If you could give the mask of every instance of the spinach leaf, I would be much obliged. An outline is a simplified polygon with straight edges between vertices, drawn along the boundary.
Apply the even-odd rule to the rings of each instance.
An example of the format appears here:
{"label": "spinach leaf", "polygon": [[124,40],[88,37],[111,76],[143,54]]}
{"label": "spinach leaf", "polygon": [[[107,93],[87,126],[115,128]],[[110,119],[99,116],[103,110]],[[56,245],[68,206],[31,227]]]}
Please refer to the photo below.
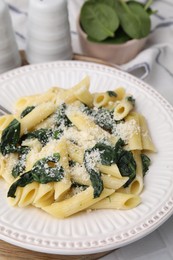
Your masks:
{"label": "spinach leaf", "polygon": [[[149,15],[151,15],[157,13],[157,10],[153,10],[149,7],[152,5],[153,1],[154,0],[148,0],[144,5],[144,9],[146,10]],[[142,4],[142,3],[141,2],[141,4]]]}
{"label": "spinach leaf", "polygon": [[90,178],[92,185],[94,189],[94,198],[95,198],[99,197],[103,190],[103,182],[101,178],[101,174],[98,172],[97,172],[93,169],[91,169],[89,173],[90,174]]}
{"label": "spinach leaf", "polygon": [[0,151],[5,157],[5,155],[10,153],[14,151],[16,146],[17,145],[20,138],[20,122],[16,119],[15,119],[3,130],[2,134],[0,147]]}
{"label": "spinach leaf", "polygon": [[114,162],[117,164],[119,160],[120,159],[122,154],[123,154],[124,148],[123,148],[125,144],[125,143],[121,138],[119,139],[118,140],[115,145],[114,150]]}
{"label": "spinach leaf", "polygon": [[151,163],[151,162],[150,158],[146,155],[145,154],[141,154],[142,166],[143,172],[143,176],[145,176],[147,171],[148,171],[149,167]]}
{"label": "spinach leaf", "polygon": [[15,198],[15,193],[17,189],[17,187],[25,187],[26,185],[35,181],[40,183],[45,184],[49,182],[57,182],[63,179],[64,175],[64,170],[61,165],[60,167],[57,163],[59,162],[60,157],[59,153],[56,153],[52,155],[54,156],[49,156],[40,160],[36,162],[31,170],[21,175],[19,179],[11,185],[9,190],[7,196]]}
{"label": "spinach leaf", "polygon": [[133,96],[128,96],[126,97],[127,101],[131,102],[134,107],[135,105],[135,98],[134,100]]}
{"label": "spinach leaf", "polygon": [[7,197],[11,197],[15,198],[16,197],[15,194],[18,186],[19,187],[24,187],[28,184],[32,183],[34,180],[32,175],[32,171],[29,171],[21,175],[21,177],[15,182],[11,185],[8,192]]}
{"label": "spinach leaf", "polygon": [[114,156],[115,156],[114,160],[117,165],[122,176],[130,177],[129,178],[129,179],[124,185],[124,187],[128,187],[128,186],[134,179],[136,175],[136,163],[133,157],[133,155],[131,151],[128,151],[123,148],[124,144],[125,145],[124,141],[120,138],[117,142],[114,148]]}
{"label": "spinach leaf", "polygon": [[[123,30],[121,26],[119,26],[119,27],[114,34],[114,37],[108,37],[102,41],[100,41],[101,44],[121,44],[126,42],[130,40],[131,39],[133,39],[127,35]],[[90,41],[95,42],[99,42],[97,41],[88,36],[87,39]]]}
{"label": "spinach leaf", "polygon": [[94,122],[102,128],[107,131],[108,131],[112,132],[111,131],[113,127],[114,122],[113,115],[113,111],[111,111],[107,109],[103,108],[100,108],[96,110],[92,110],[91,115],[92,117],[93,115],[94,121]]}
{"label": "spinach leaf", "polygon": [[117,96],[116,92],[112,91],[108,90],[110,91],[107,91],[108,95],[111,97],[117,97]]}
{"label": "spinach leaf", "polygon": [[27,134],[22,137],[22,140],[35,138],[39,140],[39,141],[43,146],[47,144],[49,140],[53,135],[53,130],[51,129],[46,129],[42,128],[37,130],[36,130]]}
{"label": "spinach leaf", "polygon": [[138,32],[140,34],[136,35],[138,37],[132,37],[135,38],[142,38],[147,36],[150,32],[151,27],[151,23],[149,15],[145,9],[139,4],[141,3],[135,2],[130,2],[132,3],[128,3],[129,9],[130,7],[131,12],[135,13],[136,16],[140,25],[140,33]]}
{"label": "spinach leaf", "polygon": [[129,0],[128,3],[128,4],[131,3],[135,3],[133,2],[137,3],[136,2],[141,5],[144,10],[150,15],[156,13],[157,11],[151,9],[150,7],[153,3],[153,0],[149,0],[144,3],[140,2],[135,1],[137,0]]}
{"label": "spinach leaf", "polygon": [[24,117],[32,111],[35,107],[36,106],[29,106],[23,110],[20,116],[20,118],[23,118]]}
{"label": "spinach leaf", "polygon": [[[89,116],[93,119],[95,123],[105,130],[111,132],[111,131],[113,127],[114,122],[115,124],[115,120],[113,118],[113,111],[110,110],[105,108],[99,107],[101,108],[95,109],[89,108],[88,106],[84,105],[82,109],[82,112]],[[114,96],[114,94],[112,93],[110,95]],[[116,96],[116,94],[114,91],[115,94]]]}
{"label": "spinach leaf", "polygon": [[25,169],[25,165],[26,157],[29,151],[30,151],[30,147],[26,146],[21,146],[22,147],[18,147],[16,150],[19,154],[19,159],[16,165],[13,167],[12,172],[13,177],[15,177],[15,178],[19,176]]}
{"label": "spinach leaf", "polygon": [[128,176],[129,178],[129,180],[125,183],[124,187],[128,187],[129,184],[133,181],[136,176],[136,163],[133,157],[133,155],[131,151],[122,150],[120,157],[117,163],[117,165],[119,169],[122,176]]}
{"label": "spinach leaf", "polygon": [[33,167],[33,176],[34,180],[40,183],[45,184],[49,182],[56,181],[56,182],[61,180],[62,179],[64,175],[64,171],[62,167],[57,165],[56,163],[59,161],[60,157],[59,153],[55,153],[53,156],[49,156],[38,161]]}
{"label": "spinach leaf", "polygon": [[76,165],[76,161],[70,160],[69,161],[69,167],[74,167]]}
{"label": "spinach leaf", "polygon": [[87,34],[89,36],[94,39],[98,41],[102,41],[108,37],[113,37],[115,32],[119,25],[119,20],[114,8],[113,8],[109,5],[103,3],[88,1],[86,1],[82,7],[81,9],[80,18],[80,22],[82,26],[82,27]]}
{"label": "spinach leaf", "polygon": [[145,37],[149,34],[151,26],[150,18],[148,14],[142,6],[137,2],[133,1],[127,2],[127,3],[122,0],[118,1],[115,1],[116,7],[117,12],[119,17],[120,23],[123,29],[127,35],[134,39],[139,39]]}
{"label": "spinach leaf", "polygon": [[59,130],[54,130],[53,133],[53,139],[57,139],[56,140],[60,139],[61,133],[63,133]]}
{"label": "spinach leaf", "polygon": [[[94,147],[90,149],[85,151],[84,158],[84,162],[86,170],[91,174],[90,171],[91,169],[88,167],[86,158],[87,154],[92,152],[98,150],[100,154],[100,159],[102,164],[110,166],[111,164],[116,163],[122,176],[130,177],[129,178],[129,180],[125,183],[124,187],[126,187],[132,182],[136,175],[136,163],[133,157],[132,151],[128,151],[124,149],[124,145],[125,145],[124,141],[120,138],[115,145],[115,147],[113,147],[103,143],[97,143]],[[95,182],[94,181],[93,188],[95,184]],[[90,178],[91,180],[91,175]]]}
{"label": "spinach leaf", "polygon": [[115,8],[115,0],[90,0],[90,2],[94,3],[92,4],[99,3],[103,4],[108,5],[113,8]]}
{"label": "spinach leaf", "polygon": [[89,187],[87,185],[83,185],[79,183],[75,182],[73,182],[71,186],[71,188],[80,188],[81,191],[83,191]]}
{"label": "spinach leaf", "polygon": [[[91,164],[90,166],[87,158],[88,158],[89,155],[92,161],[91,153],[93,150],[94,149],[89,149],[85,151],[84,156],[84,164],[86,169],[89,174],[90,178],[94,191],[94,198],[95,198],[99,197],[103,189],[103,182],[101,178],[101,175],[99,171],[97,171],[91,167]],[[95,163],[97,163],[96,161]]]}
{"label": "spinach leaf", "polygon": [[58,109],[56,113],[55,122],[56,120],[56,127],[61,129],[61,126],[65,126],[68,127],[72,125],[71,121],[68,118],[65,113],[66,109],[66,105],[64,102]]}
{"label": "spinach leaf", "polygon": [[113,162],[114,164],[115,159],[114,161],[115,157],[114,159],[115,155],[114,157],[114,151],[113,147],[110,146],[103,143],[98,143],[91,149],[96,150],[96,149],[99,150],[100,154],[101,164],[110,166]]}

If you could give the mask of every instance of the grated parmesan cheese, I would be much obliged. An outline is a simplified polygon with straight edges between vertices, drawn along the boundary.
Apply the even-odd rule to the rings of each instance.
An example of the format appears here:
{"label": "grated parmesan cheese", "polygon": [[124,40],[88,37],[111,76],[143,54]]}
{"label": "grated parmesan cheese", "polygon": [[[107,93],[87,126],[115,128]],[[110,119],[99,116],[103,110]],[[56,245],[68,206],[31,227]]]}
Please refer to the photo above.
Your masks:
{"label": "grated parmesan cheese", "polygon": [[140,130],[139,124],[138,126],[136,122],[133,118],[132,120],[125,122],[120,122],[120,123],[115,125],[113,129],[113,133],[114,135],[119,137],[122,138],[127,144],[127,141],[134,135],[132,134],[137,134],[141,131]]}
{"label": "grated parmesan cheese", "polygon": [[88,170],[92,170],[92,169],[97,171],[98,170],[97,167],[98,164],[101,163],[100,151],[97,149],[93,150],[89,153],[86,153],[85,158],[86,163],[87,167]]}
{"label": "grated parmesan cheese", "polygon": [[82,182],[82,183],[87,184],[88,181],[90,181],[90,177],[83,164],[76,163],[75,166],[70,169],[70,174],[73,179],[77,182],[78,182],[79,177],[80,179]]}

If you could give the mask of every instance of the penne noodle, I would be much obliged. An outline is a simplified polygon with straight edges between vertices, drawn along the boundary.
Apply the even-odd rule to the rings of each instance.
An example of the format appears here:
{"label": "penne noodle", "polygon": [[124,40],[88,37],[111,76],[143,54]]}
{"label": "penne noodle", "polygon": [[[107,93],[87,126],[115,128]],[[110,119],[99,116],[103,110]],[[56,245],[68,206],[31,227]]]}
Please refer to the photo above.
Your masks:
{"label": "penne noodle", "polygon": [[130,194],[128,194],[116,192],[111,195],[96,203],[91,206],[90,205],[90,209],[112,209],[125,210],[133,208],[139,205],[141,201],[140,197],[136,195]]}
{"label": "penne noodle", "polygon": [[137,113],[133,96],[128,96],[124,87],[102,92],[90,93],[90,77],[86,76],[80,82],[69,88],[52,87],[43,93],[19,98],[15,104],[15,114],[7,115],[0,117],[0,175],[8,185],[7,199],[11,206],[26,207],[30,205],[41,209],[56,218],[66,218],[85,210],[98,209],[113,209],[117,210],[130,209],[138,206],[141,202],[140,194],[143,192],[145,172],[149,169],[150,161],[149,157],[145,155],[145,150],[152,152],[156,150],[151,138],[146,120],[143,115]]}
{"label": "penne noodle", "polygon": [[156,152],[156,149],[152,140],[150,136],[149,131],[145,117],[143,115],[139,114],[139,122],[141,130],[142,147],[143,150],[147,150],[152,152]]}
{"label": "penne noodle", "polygon": [[127,99],[122,99],[124,100],[119,101],[115,107],[114,110],[114,119],[117,121],[124,119],[130,112],[133,108],[133,107],[132,103],[126,100]]}
{"label": "penne noodle", "polygon": [[26,133],[33,128],[38,124],[44,120],[54,112],[55,112],[56,108],[56,107],[52,102],[49,102],[41,104],[31,111],[30,113],[20,120],[21,126],[21,135],[25,134]]}
{"label": "penne noodle", "polygon": [[[68,217],[89,207],[93,204],[112,194],[115,191],[111,189],[104,189],[101,195],[97,199],[93,198],[93,189],[92,187],[88,187],[86,190],[79,193],[70,198],[60,202],[56,202],[51,205],[42,208],[43,210],[47,212],[53,216],[57,218],[64,218]],[[70,208],[69,206],[70,204]]]}

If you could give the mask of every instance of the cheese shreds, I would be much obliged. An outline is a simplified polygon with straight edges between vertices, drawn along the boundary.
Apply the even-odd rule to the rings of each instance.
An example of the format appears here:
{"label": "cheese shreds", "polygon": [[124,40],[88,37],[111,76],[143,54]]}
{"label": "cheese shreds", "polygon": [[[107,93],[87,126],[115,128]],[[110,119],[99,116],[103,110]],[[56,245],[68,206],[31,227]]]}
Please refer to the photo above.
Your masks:
{"label": "cheese shreds", "polygon": [[74,167],[71,168],[70,173],[70,174],[73,180],[74,179],[76,182],[80,177],[80,179],[82,182],[83,183],[87,183],[90,179],[90,177],[83,164],[76,163]]}
{"label": "cheese shreds", "polygon": [[140,128],[139,126],[133,118],[132,120],[125,122],[121,122],[115,125],[113,129],[113,133],[114,135],[119,137],[123,139],[126,143],[134,134],[138,134],[140,132]]}
{"label": "cheese shreds", "polygon": [[94,149],[96,150],[92,150],[90,153],[86,153],[85,158],[85,162],[87,166],[87,170],[97,170],[97,166],[100,162],[101,163],[100,151],[98,149]]}
{"label": "cheese shreds", "polygon": [[95,136],[89,131],[78,131],[76,127],[70,127],[64,131],[64,135],[66,139],[75,143],[82,147],[84,147],[84,149],[87,149],[94,146],[96,143]]}

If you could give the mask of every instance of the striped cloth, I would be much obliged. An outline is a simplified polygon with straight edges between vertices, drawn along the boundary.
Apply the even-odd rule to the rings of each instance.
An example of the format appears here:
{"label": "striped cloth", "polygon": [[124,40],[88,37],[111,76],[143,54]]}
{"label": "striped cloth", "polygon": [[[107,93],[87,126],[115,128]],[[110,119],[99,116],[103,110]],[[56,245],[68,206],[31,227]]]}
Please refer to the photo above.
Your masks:
{"label": "striped cloth", "polygon": [[[122,68],[138,77],[142,78],[146,82],[148,83],[156,89],[173,105],[173,0],[154,0],[152,8],[158,10],[158,13],[152,16],[152,29],[147,43],[144,50],[131,61],[123,65]],[[173,250],[172,246],[173,242],[173,217],[172,217],[156,231],[144,238],[128,246],[126,246],[121,249],[115,251],[102,259],[103,260],[146,260],[150,259],[155,260],[173,260]],[[25,49],[25,45],[27,21],[28,0],[6,0],[9,6],[17,41],[19,49]],[[69,12],[73,52],[78,53],[82,53],[76,28],[76,18],[79,13],[80,8],[84,0],[69,0]]]}

